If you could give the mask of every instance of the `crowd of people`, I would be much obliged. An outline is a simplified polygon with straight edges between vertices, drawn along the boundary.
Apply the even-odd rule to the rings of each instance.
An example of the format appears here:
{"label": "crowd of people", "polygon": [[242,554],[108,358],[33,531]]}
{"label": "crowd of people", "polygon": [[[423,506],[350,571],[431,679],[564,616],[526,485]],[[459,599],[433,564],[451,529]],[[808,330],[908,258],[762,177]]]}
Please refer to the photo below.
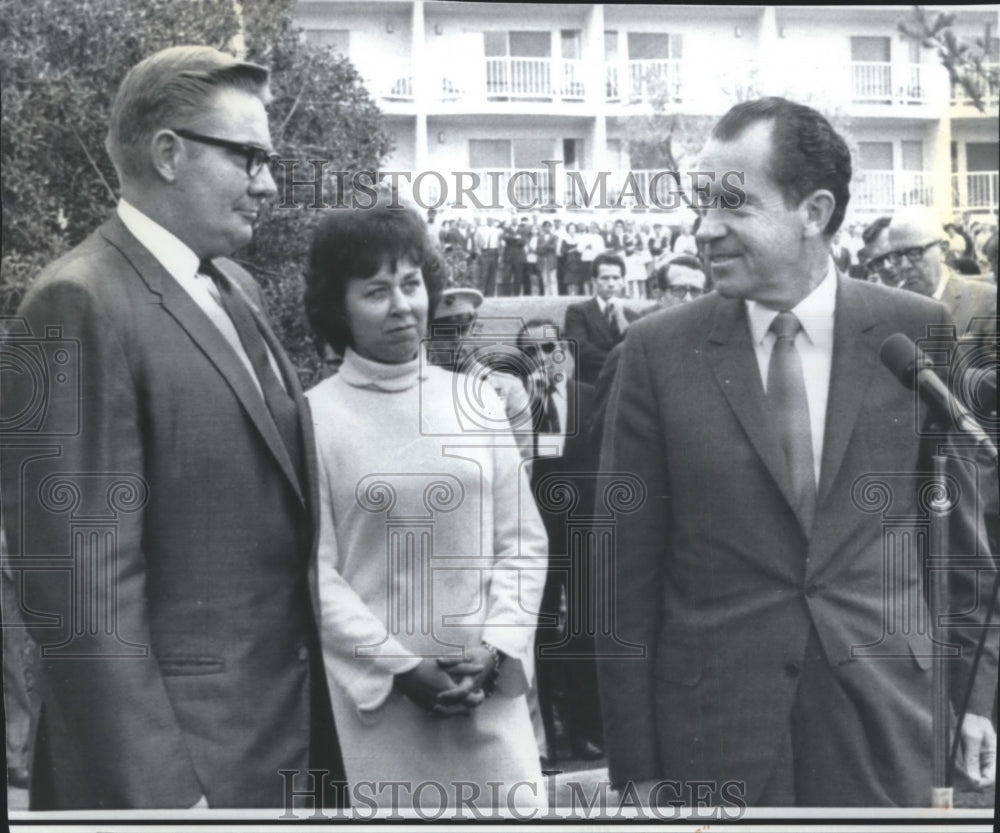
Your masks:
{"label": "crowd of people", "polygon": [[453,283],[474,287],[486,296],[559,295],[589,295],[593,292],[592,263],[599,254],[610,250],[620,256],[626,265],[625,296],[634,299],[654,299],[653,272],[674,255],[697,254],[693,233],[698,218],[688,210],[682,219],[644,218],[641,222],[632,217],[599,221],[585,215],[551,215],[500,216],[489,214],[441,218],[435,209],[428,210],[428,226],[446,259]]}
{"label": "crowd of people", "polygon": [[[597,220],[589,216],[532,214],[519,216],[464,212],[458,216],[443,216],[435,209],[428,210],[428,229],[437,241],[448,265],[450,285],[472,286],[486,297],[532,295],[590,295],[593,290],[591,266],[596,255],[609,250],[621,256],[626,265],[625,297],[656,300],[655,269],[679,255],[698,255],[695,233],[699,220],[696,212],[686,208],[672,214]],[[945,223],[942,231],[948,265],[957,275],[997,282],[998,229],[995,217],[981,220],[970,216],[966,221]],[[870,244],[891,218],[884,216],[868,222],[853,221],[832,237],[831,244],[838,270],[853,277],[879,282],[884,264]]]}
{"label": "crowd of people", "polygon": [[[950,573],[947,633],[904,627],[895,614],[927,624],[925,577],[888,549],[883,514],[857,498],[858,485],[892,471],[892,519],[921,518],[927,487],[924,460],[952,434],[877,359],[888,337],[919,339],[951,327],[995,350],[996,295],[952,270],[952,237],[927,210],[904,208],[862,235],[866,281],[848,278],[835,241],[849,201],[850,151],[818,111],[777,97],[736,104],[713,129],[698,164],[706,171],[745,171],[746,204],[735,210],[717,202],[676,235],[623,220],[609,228],[484,221],[473,231],[450,223],[437,247],[416,210],[390,205],[332,211],[318,224],[308,256],[303,317],[340,361],[335,372],[306,393],[266,319],[255,280],[229,257],[252,240],[255,215],[276,192],[266,110],[268,71],[207,47],[173,47],[145,59],[126,76],[113,105],[107,146],[122,185],[117,212],[83,243],[45,269],[23,299],[18,347],[33,337],[59,365],[38,412],[31,374],[3,373],[3,424],[35,420],[0,443],[4,529],[28,626],[41,647],[42,706],[34,736],[30,797],[33,810],[378,806],[385,814],[444,808],[525,819],[549,806],[542,766],[554,763],[557,714],[577,758],[608,757],[610,785],[644,805],[673,804],[696,783],[736,806],[920,806],[929,800],[933,777],[930,654],[937,636],[960,648],[949,667],[960,773],[977,788],[994,783],[998,638],[985,591],[996,573],[986,522],[996,518],[995,462],[961,445],[949,475],[965,499],[949,515],[947,547],[964,558]],[[563,317],[523,320],[514,343],[485,354],[473,328],[485,294],[575,293]],[[449,286],[448,245],[472,253],[485,290]],[[625,298],[655,300],[640,311]]]}

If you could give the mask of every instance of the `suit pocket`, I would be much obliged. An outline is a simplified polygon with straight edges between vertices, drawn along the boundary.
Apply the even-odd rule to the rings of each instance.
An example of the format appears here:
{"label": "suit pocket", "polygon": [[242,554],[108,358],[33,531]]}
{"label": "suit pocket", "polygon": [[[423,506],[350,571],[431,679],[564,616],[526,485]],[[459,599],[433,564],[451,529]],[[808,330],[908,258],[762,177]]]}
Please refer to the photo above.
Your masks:
{"label": "suit pocket", "polygon": [[222,657],[204,656],[170,655],[158,657],[158,660],[162,675],[167,676],[197,676],[223,673],[225,669],[225,661]]}
{"label": "suit pocket", "polygon": [[702,678],[702,659],[700,650],[692,646],[667,642],[657,651],[655,665],[655,679],[659,681],[687,686],[696,686]]}

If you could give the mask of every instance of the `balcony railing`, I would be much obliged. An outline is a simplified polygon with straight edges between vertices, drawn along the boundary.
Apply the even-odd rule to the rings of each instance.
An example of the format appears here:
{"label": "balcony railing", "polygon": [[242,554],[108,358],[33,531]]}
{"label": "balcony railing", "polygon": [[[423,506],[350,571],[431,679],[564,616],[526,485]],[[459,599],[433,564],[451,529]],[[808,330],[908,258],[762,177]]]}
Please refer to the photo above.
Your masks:
{"label": "balcony railing", "polygon": [[412,70],[412,64],[408,61],[390,61],[379,67],[377,78],[369,79],[370,88],[377,91],[379,96],[385,100],[410,102],[414,101],[414,88]]}
{"label": "balcony railing", "polygon": [[606,64],[606,87],[605,96],[607,101],[628,103],[651,102],[658,99],[678,102],[682,100],[682,64],[681,60],[663,59],[661,60],[639,60]]}
{"label": "balcony railing", "polygon": [[535,99],[542,100],[557,99],[578,101],[584,99],[585,89],[583,78],[582,60],[538,58],[495,57],[485,59],[485,71],[486,97],[491,100],[520,99]]}
{"label": "balcony railing", "polygon": [[851,184],[851,199],[852,207],[869,210],[884,211],[890,213],[898,207],[906,205],[933,205],[933,192],[930,175],[923,172],[909,171],[887,171],[863,170],[857,172],[856,180]]}
{"label": "balcony railing", "polygon": [[988,209],[994,211],[998,208],[998,171],[988,172],[970,172],[952,175],[952,197],[953,207],[964,210],[973,209]]}
{"label": "balcony railing", "polygon": [[933,97],[933,81],[930,73],[938,69],[935,65],[915,63],[903,64],[893,64],[889,62],[867,62],[853,61],[851,65],[851,98],[854,103],[871,104],[929,104]]}
{"label": "balcony railing", "polygon": [[[996,80],[1000,70],[1000,63],[983,64],[984,78],[983,104],[988,113],[995,114],[996,109],[1000,104],[1000,84]],[[964,107],[973,106],[973,100],[961,85],[953,85],[951,89],[951,105],[957,107]]]}

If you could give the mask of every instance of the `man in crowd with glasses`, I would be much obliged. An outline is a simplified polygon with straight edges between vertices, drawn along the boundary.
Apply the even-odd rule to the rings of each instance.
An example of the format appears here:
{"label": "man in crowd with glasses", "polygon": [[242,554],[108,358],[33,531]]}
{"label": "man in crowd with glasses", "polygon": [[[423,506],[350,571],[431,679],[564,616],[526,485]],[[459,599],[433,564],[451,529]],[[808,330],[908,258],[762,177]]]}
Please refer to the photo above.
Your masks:
{"label": "man in crowd with glasses", "polygon": [[970,333],[996,333],[996,286],[987,283],[971,281],[960,276],[951,270],[946,261],[948,249],[948,235],[934,210],[925,206],[908,206],[895,211],[888,230],[889,253],[888,257],[896,271],[897,283],[900,287],[941,301],[950,311],[959,335]]}
{"label": "man in crowd with glasses", "polygon": [[677,306],[700,297],[705,291],[706,278],[703,265],[695,255],[677,255],[654,272],[654,277],[661,291],[661,307],[668,308]]}
{"label": "man in crowd with glasses", "polygon": [[41,647],[44,691],[31,782],[32,810],[285,806],[287,770],[298,773],[295,789],[309,787],[307,769],[327,770],[326,779],[342,779],[307,580],[317,506],[311,426],[296,373],[262,314],[260,291],[249,274],[226,258],[250,242],[259,210],[277,192],[268,164],[274,156],[267,121],[268,71],[205,46],[163,49],[128,72],[114,101],[106,146],[120,179],[121,198],[114,214],[84,242],[42,272],[18,310],[36,340],[58,340],[68,358],[35,390],[26,374],[3,373],[4,418],[41,396],[45,412],[29,437],[3,437],[3,506],[12,557],[46,556],[50,568],[23,572],[24,606],[40,615],[32,634]]}
{"label": "man in crowd with glasses", "polygon": [[[540,614],[537,649],[538,692],[548,749],[545,756],[552,765],[558,758],[554,713],[558,698],[572,758],[592,761],[603,755],[595,663],[593,655],[593,610],[586,554],[578,548],[586,544],[583,538],[569,535],[567,525],[571,519],[590,513],[594,498],[593,486],[598,457],[589,430],[593,412],[593,387],[573,379],[573,357],[553,320],[539,318],[526,321],[518,338],[518,345],[532,370],[528,383],[533,406],[534,456],[531,479],[534,496],[548,535],[550,563]],[[562,627],[553,623],[559,618],[563,597],[567,613]]]}
{"label": "man in crowd with glasses", "polygon": [[881,216],[867,226],[862,233],[863,246],[859,253],[859,260],[864,272],[864,277],[867,281],[892,286],[897,285],[896,271],[889,257],[888,227],[891,221],[891,216]]}

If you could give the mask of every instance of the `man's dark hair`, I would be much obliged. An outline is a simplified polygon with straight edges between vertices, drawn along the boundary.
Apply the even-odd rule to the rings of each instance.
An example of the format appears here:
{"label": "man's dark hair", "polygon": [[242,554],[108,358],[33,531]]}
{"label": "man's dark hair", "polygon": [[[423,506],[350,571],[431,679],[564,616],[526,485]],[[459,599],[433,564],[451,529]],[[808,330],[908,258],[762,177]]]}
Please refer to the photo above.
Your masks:
{"label": "man's dark hair", "polygon": [[617,266],[623,278],[626,273],[626,268],[624,259],[613,251],[607,250],[600,253],[593,259],[591,269],[592,277],[596,279],[601,265],[610,264]]}
{"label": "man's dark hair", "polygon": [[841,227],[850,197],[849,186],[852,175],[851,153],[842,138],[823,115],[813,108],[778,97],[765,97],[735,105],[721,118],[712,131],[712,137],[722,142],[733,141],[752,125],[768,121],[772,126],[772,142],[769,166],[770,174],[783,195],[787,207],[792,207],[818,188],[832,192],[836,206],[823,232],[830,237]]}
{"label": "man's dark hair", "polygon": [[371,209],[335,210],[318,224],[311,244],[305,276],[306,282],[304,300],[306,315],[315,334],[340,354],[352,343],[345,303],[347,286],[350,279],[372,277],[386,264],[395,271],[399,260],[406,258],[421,269],[429,300],[429,320],[432,320],[447,279],[446,270],[433,258],[434,250],[428,238],[425,221],[412,209],[398,206],[380,205]]}
{"label": "man's dark hair", "polygon": [[655,284],[662,292],[666,292],[669,285],[668,275],[671,267],[677,265],[695,269],[706,275],[706,270],[703,264],[696,256],[683,254],[671,259],[657,268],[654,273]]}
{"label": "man's dark hair", "polygon": [[865,227],[862,233],[862,241],[865,246],[869,246],[891,223],[891,216],[880,216]]}
{"label": "man's dark hair", "polygon": [[978,276],[982,274],[979,266],[974,258],[966,257],[960,257],[956,259],[954,266],[956,272],[961,275],[972,276]]}

